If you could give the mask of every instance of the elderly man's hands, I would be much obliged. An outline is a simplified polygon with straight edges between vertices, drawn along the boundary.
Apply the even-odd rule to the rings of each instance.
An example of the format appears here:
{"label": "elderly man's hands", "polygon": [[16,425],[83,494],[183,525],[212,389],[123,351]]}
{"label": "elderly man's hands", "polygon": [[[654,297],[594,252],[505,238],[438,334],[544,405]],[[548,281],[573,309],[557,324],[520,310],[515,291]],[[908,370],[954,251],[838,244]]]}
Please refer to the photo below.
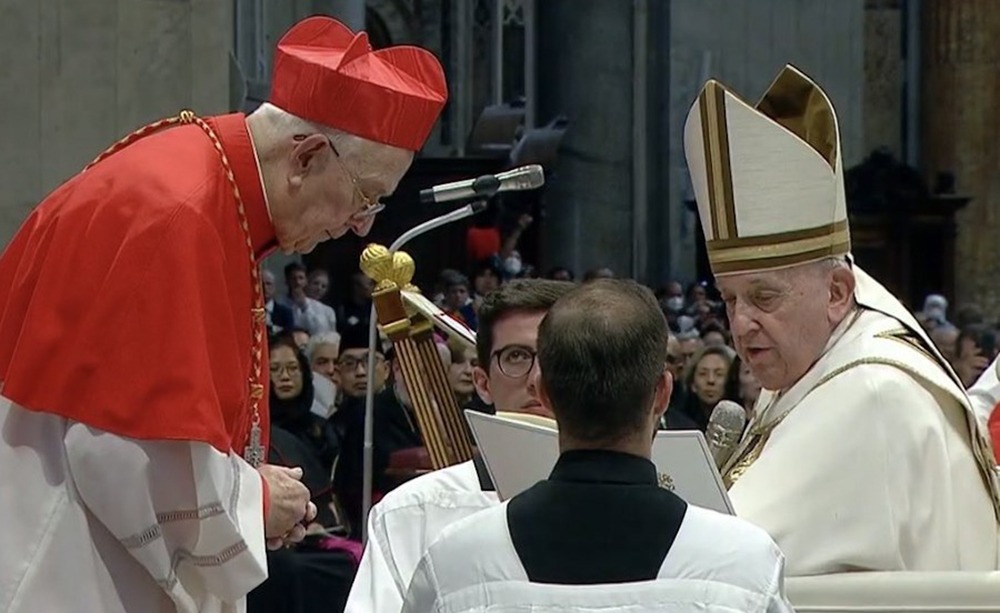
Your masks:
{"label": "elderly man's hands", "polygon": [[310,492],[301,482],[303,472],[301,468],[289,468],[271,465],[262,465],[258,470],[267,483],[270,497],[268,515],[265,519],[265,533],[268,548],[277,549],[283,545],[301,541],[306,535],[306,526],[315,518],[317,511],[316,507],[310,500]]}

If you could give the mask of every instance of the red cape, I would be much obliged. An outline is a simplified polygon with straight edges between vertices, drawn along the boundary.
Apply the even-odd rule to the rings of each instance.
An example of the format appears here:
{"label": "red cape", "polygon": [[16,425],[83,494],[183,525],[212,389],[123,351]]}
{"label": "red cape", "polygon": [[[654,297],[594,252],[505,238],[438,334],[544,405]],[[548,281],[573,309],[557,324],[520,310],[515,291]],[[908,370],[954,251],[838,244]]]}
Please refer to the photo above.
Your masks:
{"label": "red cape", "polygon": [[[252,305],[251,264],[234,197],[218,154],[205,133],[196,125],[183,125],[144,137],[60,186],[33,211],[0,258],[0,377],[3,396],[28,409],[55,414],[114,434],[140,439],[167,439],[206,442],[221,451],[242,451],[248,437]],[[248,215],[255,251],[262,256],[274,238],[248,130],[242,114],[210,119],[230,160]],[[267,389],[261,404],[262,428],[267,435]],[[269,384],[265,356],[261,383]]]}
{"label": "red cape", "polygon": [[998,465],[1000,465],[1000,403],[994,409],[988,421],[989,434],[992,442],[995,459]]}

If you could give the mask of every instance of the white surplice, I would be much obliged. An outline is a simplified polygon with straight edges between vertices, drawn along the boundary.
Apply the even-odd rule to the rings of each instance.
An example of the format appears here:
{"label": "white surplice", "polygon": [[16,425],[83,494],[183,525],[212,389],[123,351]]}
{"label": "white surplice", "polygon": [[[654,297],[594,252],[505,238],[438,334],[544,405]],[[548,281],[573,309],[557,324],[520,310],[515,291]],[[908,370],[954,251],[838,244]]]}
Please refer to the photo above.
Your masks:
{"label": "white surplice", "polygon": [[4,519],[0,549],[0,612],[31,613],[70,611],[110,613],[233,612],[245,611],[245,595],[267,577],[263,523],[263,489],[259,473],[236,454],[224,454],[206,444],[177,441],[139,441],[105,433],[54,415],[26,410],[0,397],[0,516]]}
{"label": "white surplice", "polygon": [[964,392],[913,319],[894,298],[864,272],[857,269],[859,312],[838,327],[821,357],[795,385],[781,393],[763,390],[758,400],[755,417],[724,473],[737,478],[729,493],[737,514],[766,529],[788,558],[788,576],[812,575],[859,570],[996,570],[1000,556],[996,476],[992,469],[992,450]]}
{"label": "white surplice", "polygon": [[371,510],[368,521],[368,541],[345,608],[345,613],[393,613],[401,610],[406,590],[421,557],[446,527],[481,510],[500,504],[496,493],[482,491],[474,463],[468,462],[435,471],[407,482],[385,495]]}
{"label": "white surplice", "polygon": [[688,505],[683,521],[655,580],[617,584],[565,585],[530,583],[512,542],[507,521],[507,503],[494,506],[450,526],[424,555],[412,579],[403,609],[404,613],[568,613],[572,611],[646,613],[651,612],[776,613],[793,611],[784,594],[782,554],[765,531],[735,517]]}

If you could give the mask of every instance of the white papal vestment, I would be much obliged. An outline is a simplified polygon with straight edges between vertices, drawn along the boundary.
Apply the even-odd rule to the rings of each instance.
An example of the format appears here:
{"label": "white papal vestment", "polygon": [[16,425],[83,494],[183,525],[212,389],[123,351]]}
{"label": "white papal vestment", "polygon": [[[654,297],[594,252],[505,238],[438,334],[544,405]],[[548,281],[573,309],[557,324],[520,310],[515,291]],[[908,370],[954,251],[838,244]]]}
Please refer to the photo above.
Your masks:
{"label": "white papal vestment", "polygon": [[473,462],[470,461],[435,471],[407,482],[385,495],[371,510],[368,521],[368,541],[344,613],[393,613],[401,610],[405,593],[421,557],[446,527],[481,510],[500,504],[496,491],[483,491]]}
{"label": "white papal vestment", "polygon": [[761,391],[754,419],[724,473],[735,481],[729,492],[737,514],[767,530],[788,558],[788,576],[812,575],[861,570],[992,570],[998,567],[998,525],[995,475],[991,472],[992,451],[962,389],[913,329],[916,324],[902,306],[862,271],[857,269],[859,302],[873,298],[872,305],[893,313],[893,317],[865,306],[838,327],[821,357],[802,379],[783,393]]}
{"label": "white papal vestment", "polygon": [[25,410],[0,397],[0,516],[3,522],[0,544],[0,611],[7,613],[43,613],[69,611],[92,613],[235,612],[245,610],[245,595],[267,577],[263,528],[263,489],[259,473],[236,454],[224,455],[207,444],[167,441],[138,441],[106,433],[55,415]]}
{"label": "white papal vestment", "polygon": [[555,585],[530,582],[513,545],[507,521],[507,503],[489,508],[450,526],[431,547],[419,564],[410,586],[403,609],[404,613],[569,613],[578,611],[644,613],[648,612],[773,613],[792,611],[784,595],[782,554],[764,531],[734,517],[688,505],[683,521],[655,580],[607,585]]}

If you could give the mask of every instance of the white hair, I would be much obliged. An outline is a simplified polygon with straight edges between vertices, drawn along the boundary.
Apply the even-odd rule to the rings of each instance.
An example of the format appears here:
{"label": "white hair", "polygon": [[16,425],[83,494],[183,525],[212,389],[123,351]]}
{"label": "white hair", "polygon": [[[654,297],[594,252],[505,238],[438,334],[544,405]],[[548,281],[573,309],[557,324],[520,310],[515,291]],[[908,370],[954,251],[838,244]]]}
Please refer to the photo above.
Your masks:
{"label": "white hair", "polygon": [[332,345],[336,347],[338,355],[341,339],[341,335],[333,331],[318,334],[311,337],[306,348],[306,354],[310,362],[313,360],[315,351],[322,345]]}
{"label": "white hair", "polygon": [[817,274],[821,276],[838,269],[843,269],[851,271],[851,266],[846,257],[842,256],[829,256],[816,261],[796,265],[786,268],[780,269],[776,272],[782,274],[785,279],[792,283],[798,282],[805,277],[812,277]]}
{"label": "white hair", "polygon": [[850,270],[851,268],[846,256],[830,256],[816,262],[816,265],[820,266],[829,271],[840,269],[845,269]]}
{"label": "white hair", "polygon": [[367,148],[376,143],[355,135],[306,120],[265,101],[249,117],[258,118],[269,139],[277,140],[294,136],[318,133],[329,137],[336,143],[338,151],[343,154],[355,153],[363,155]]}

